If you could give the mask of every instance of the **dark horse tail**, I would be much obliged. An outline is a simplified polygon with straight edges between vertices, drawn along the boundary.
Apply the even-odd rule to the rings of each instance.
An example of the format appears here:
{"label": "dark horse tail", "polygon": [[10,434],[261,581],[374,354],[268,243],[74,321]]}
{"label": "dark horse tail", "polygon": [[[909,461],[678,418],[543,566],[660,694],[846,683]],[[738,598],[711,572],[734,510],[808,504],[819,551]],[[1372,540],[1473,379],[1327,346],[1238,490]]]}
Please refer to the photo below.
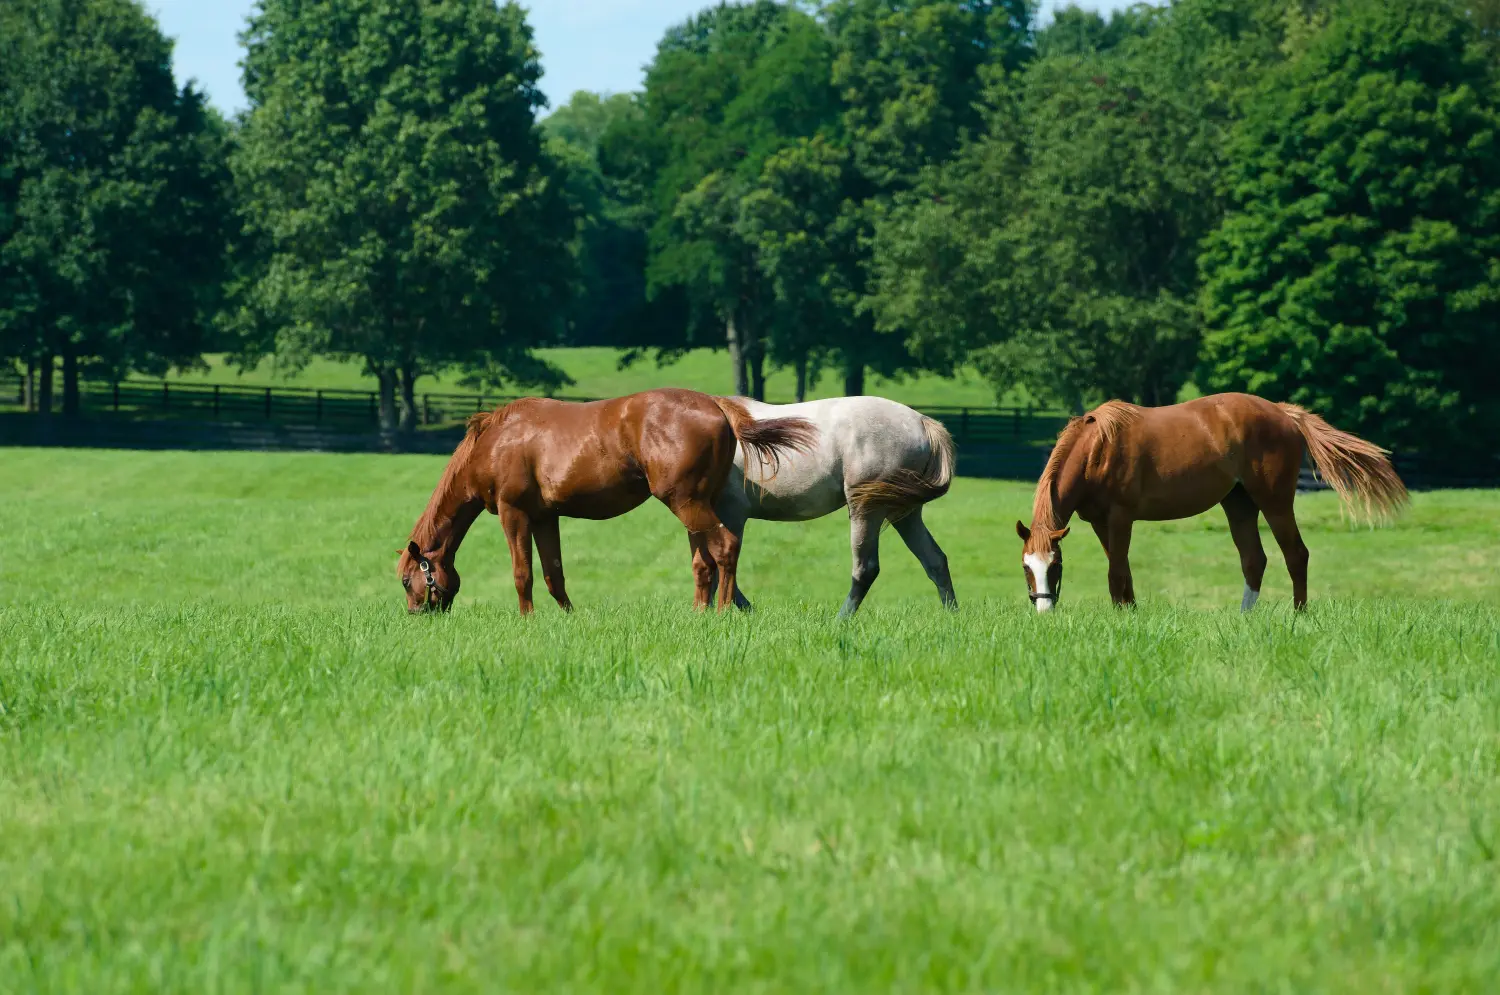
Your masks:
{"label": "dark horse tail", "polygon": [[[755,420],[741,402],[730,398],[714,397],[713,399],[727,419],[737,440],[746,452],[746,480],[750,478],[749,465],[751,456],[755,456],[760,468],[761,481],[774,478],[779,471],[781,458],[793,452],[811,452],[815,447],[819,437],[817,428],[807,419],[789,417]],[[768,465],[772,469],[768,477],[765,472]]]}
{"label": "dark horse tail", "polygon": [[1318,475],[1335,491],[1353,516],[1370,522],[1391,517],[1410,500],[1408,492],[1389,459],[1389,452],[1374,444],[1334,428],[1320,417],[1298,406],[1285,403],[1278,405],[1295,423],[1303,438]]}
{"label": "dark horse tail", "polygon": [[896,470],[879,478],[854,485],[849,489],[849,504],[852,511],[863,514],[879,508],[889,521],[897,521],[923,505],[946,494],[950,486],[956,462],[955,446],[950,434],[941,423],[927,416],[922,416],[922,426],[929,445],[929,454],[926,466],[921,472],[904,468]]}

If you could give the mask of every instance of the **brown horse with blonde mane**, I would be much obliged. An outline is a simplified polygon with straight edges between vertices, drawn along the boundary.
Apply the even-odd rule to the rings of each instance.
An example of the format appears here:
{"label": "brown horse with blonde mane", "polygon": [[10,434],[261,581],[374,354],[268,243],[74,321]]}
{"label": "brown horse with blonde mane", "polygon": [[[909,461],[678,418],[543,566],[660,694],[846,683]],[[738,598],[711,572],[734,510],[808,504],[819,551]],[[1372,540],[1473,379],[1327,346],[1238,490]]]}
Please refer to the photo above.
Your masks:
{"label": "brown horse with blonde mane", "polygon": [[485,509],[500,518],[511,554],[514,581],[522,614],[532,612],[532,544],[537,546],[548,591],[564,610],[572,610],[564,585],[559,532],[559,518],[607,519],[622,515],[654,496],[669,508],[689,531],[698,608],[706,608],[716,566],[720,609],[731,604],[741,541],[718,519],[713,505],[729,476],[738,443],[773,478],[783,455],[813,448],[817,429],[799,417],[755,421],[738,401],[677,389],[658,389],[604,401],[574,403],[527,397],[488,413],[471,415],[465,432],[396,566],[412,612],[449,609],[461,583],[453,559],[470,526]]}
{"label": "brown horse with blonde mane", "polygon": [[1054,448],[1036,490],[1031,527],[1016,523],[1023,545],[1023,571],[1037,611],[1049,611],[1060,598],[1062,574],[1061,540],[1069,533],[1068,522],[1074,514],[1092,526],[1107,555],[1110,596],[1116,605],[1134,604],[1135,597],[1128,559],[1133,522],[1190,518],[1218,504],[1224,509],[1240,558],[1245,585],[1241,608],[1249,612],[1258,598],[1267,562],[1257,524],[1263,514],[1284,556],[1293,586],[1294,605],[1299,611],[1306,606],[1309,553],[1301,537],[1293,509],[1304,452],[1355,517],[1371,521],[1389,518],[1409,499],[1385,449],[1334,428],[1318,416],[1291,404],[1276,404],[1251,395],[1227,393],[1160,408],[1146,408],[1113,400],[1068,423]]}

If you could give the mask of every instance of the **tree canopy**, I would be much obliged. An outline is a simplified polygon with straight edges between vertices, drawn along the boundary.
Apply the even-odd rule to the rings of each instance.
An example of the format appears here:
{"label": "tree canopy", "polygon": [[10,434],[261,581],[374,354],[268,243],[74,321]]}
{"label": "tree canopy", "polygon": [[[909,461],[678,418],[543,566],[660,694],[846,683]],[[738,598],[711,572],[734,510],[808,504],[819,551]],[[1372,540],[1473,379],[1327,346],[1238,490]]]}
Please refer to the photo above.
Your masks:
{"label": "tree canopy", "polygon": [[533,383],[558,382],[562,375],[536,359],[530,348],[553,339],[571,281],[573,220],[556,165],[546,153],[534,116],[541,103],[537,57],[520,6],[481,0],[444,0],[406,5],[367,0],[260,0],[246,33],[245,85],[251,104],[233,160],[242,221],[258,246],[255,272],[241,285],[240,314],[248,355],[269,351],[292,363],[316,353],[360,357],[380,382],[383,423],[394,428],[396,386],[401,387],[403,428],[415,425],[413,385],[420,373],[460,363],[491,379]]}
{"label": "tree canopy", "polygon": [[1203,354],[1205,387],[1259,392],[1307,405],[1353,431],[1404,449],[1492,449],[1500,419],[1494,376],[1500,368],[1500,122],[1492,74],[1460,13],[1442,0],[1410,0],[1398,8],[1368,0],[1352,4],[1291,61],[1266,77],[1238,130],[1228,173],[1234,208],[1208,240],[1203,260],[1203,305],[1209,329]]}
{"label": "tree canopy", "polygon": [[64,413],[77,412],[79,377],[92,373],[115,376],[131,370],[156,371],[197,360],[218,301],[228,208],[224,153],[229,131],[193,88],[177,88],[171,71],[171,44],[138,4],[125,0],[7,0],[0,14],[0,356],[20,357],[41,371],[42,411],[50,411],[53,363],[62,362]]}
{"label": "tree canopy", "polygon": [[0,361],[47,373],[60,360],[69,398],[82,378],[193,364],[208,347],[294,369],[313,355],[359,358],[379,382],[384,424],[413,427],[417,378],[453,366],[482,382],[551,389],[565,379],[532,351],[541,344],[614,346],[622,363],[707,346],[725,350],[737,391],[761,397],[769,370],[792,367],[802,397],[824,369],[838,371],[846,393],[863,393],[868,378],[977,370],[995,389],[1074,409],[1112,397],[1160,405],[1196,391],[1238,389],[1299,403],[1384,444],[1455,458],[1495,452],[1500,279],[1500,8],[1495,0],[1196,0],[1134,5],[1107,16],[1073,7],[1044,11],[1030,0],[745,0],[713,3],[663,33],[638,93],[578,93],[541,121],[540,64],[521,6],[489,0],[258,0],[243,37],[249,112],[229,123],[171,80],[171,48],[138,0],[12,0],[0,6]]}

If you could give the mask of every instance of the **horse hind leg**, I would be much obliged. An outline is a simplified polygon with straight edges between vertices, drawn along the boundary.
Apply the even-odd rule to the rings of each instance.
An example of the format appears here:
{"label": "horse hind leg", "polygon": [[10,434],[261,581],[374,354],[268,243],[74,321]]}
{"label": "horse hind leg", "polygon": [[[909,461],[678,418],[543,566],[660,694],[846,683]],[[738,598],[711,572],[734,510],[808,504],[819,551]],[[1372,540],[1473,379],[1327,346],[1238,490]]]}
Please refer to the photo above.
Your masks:
{"label": "horse hind leg", "polygon": [[958,605],[951,578],[947,558],[924,523],[922,517],[922,508],[918,508],[895,521],[894,526],[910,550],[922,565],[927,575],[937,588],[943,605],[951,610],[957,610]]}
{"label": "horse hind leg", "polygon": [[841,619],[855,615],[879,574],[879,537],[884,515],[875,511],[874,513],[851,513],[851,537],[852,571],[851,588],[845,603],[838,614]]}
{"label": "horse hind leg", "polygon": [[[740,507],[737,502],[727,504],[721,499],[714,509],[725,527],[739,542],[742,549],[744,532],[748,518],[747,509]],[[753,611],[753,606],[736,579],[733,594],[733,605],[743,611]],[[719,586],[717,571],[714,571],[710,585],[709,600],[713,600],[717,593]]]}
{"label": "horse hind leg", "polygon": [[1310,554],[1302,538],[1292,510],[1289,506],[1285,511],[1265,512],[1267,522],[1282,551],[1292,583],[1294,608],[1299,611],[1304,610],[1307,602],[1307,577]]}
{"label": "horse hind leg", "polygon": [[696,589],[695,606],[701,609],[709,603],[712,584],[712,567],[716,566],[718,574],[718,609],[723,610],[732,603],[740,544],[740,540],[724,526],[708,503],[694,500],[685,502],[673,508],[674,513],[688,530],[692,546]]}
{"label": "horse hind leg", "polygon": [[689,532],[689,538],[695,587],[694,610],[702,611],[711,603],[718,585],[717,567],[708,549],[706,534]]}
{"label": "horse hind leg", "polygon": [[1227,518],[1233,540],[1239,553],[1244,583],[1241,607],[1242,612],[1249,612],[1257,602],[1268,562],[1257,526],[1261,511],[1242,484],[1237,484],[1220,504]]}

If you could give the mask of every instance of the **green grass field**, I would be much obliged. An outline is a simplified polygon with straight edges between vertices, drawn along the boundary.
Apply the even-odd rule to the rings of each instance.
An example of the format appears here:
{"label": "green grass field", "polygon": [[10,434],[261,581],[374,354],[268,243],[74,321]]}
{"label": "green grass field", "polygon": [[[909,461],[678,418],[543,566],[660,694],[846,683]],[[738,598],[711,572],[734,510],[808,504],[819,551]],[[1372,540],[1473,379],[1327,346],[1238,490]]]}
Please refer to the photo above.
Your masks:
{"label": "green grass field", "polygon": [[752,616],[693,614],[686,540],[665,510],[651,505],[613,523],[564,523],[564,556],[577,613],[518,618],[497,525],[482,518],[460,558],[465,590],[451,616],[409,619],[401,611],[393,560],[442,465],[430,457],[0,451],[0,990],[104,992],[373,991],[1486,991],[1500,971],[1500,494],[1424,493],[1393,529],[1353,530],[1326,494],[1298,502],[1312,558],[1312,608],[1296,617],[1275,545],[1264,599],[1254,615],[1240,616],[1237,558],[1220,516],[1139,528],[1133,550],[1139,611],[1108,607],[1102,558],[1091,538],[1071,538],[1061,610],[1038,618],[1025,602],[1013,522],[1030,505],[1027,486],[962,479],[927,515],[950,560],[963,610],[949,616],[894,532],[885,535],[882,577],[855,621],[833,619],[848,582],[847,520],[750,525],[741,578],[759,608]]}
{"label": "green grass field", "polygon": [[[577,383],[559,392],[567,396],[613,397],[662,386],[684,387],[722,395],[733,394],[734,383],[726,352],[700,348],[661,368],[649,357],[623,370],[618,369],[619,352],[606,347],[539,349],[538,354],[567,371]],[[209,370],[175,375],[170,379],[192,382],[236,383],[251,386],[293,386],[371,390],[377,388],[374,378],[364,375],[360,363],[318,359],[294,374],[279,371],[269,359],[254,370],[243,373],[225,363],[223,356],[208,356]],[[915,406],[994,406],[997,402],[993,388],[974,371],[964,371],[951,380],[927,373],[894,381],[870,376],[865,390]],[[766,399],[773,403],[789,403],[794,399],[795,379],[790,368],[768,372]],[[461,390],[458,372],[419,379],[418,391],[438,392]],[[826,370],[808,397],[843,396],[842,381],[836,371]],[[1000,402],[1007,405],[1027,404],[1029,399],[1023,390],[1010,390]]]}

